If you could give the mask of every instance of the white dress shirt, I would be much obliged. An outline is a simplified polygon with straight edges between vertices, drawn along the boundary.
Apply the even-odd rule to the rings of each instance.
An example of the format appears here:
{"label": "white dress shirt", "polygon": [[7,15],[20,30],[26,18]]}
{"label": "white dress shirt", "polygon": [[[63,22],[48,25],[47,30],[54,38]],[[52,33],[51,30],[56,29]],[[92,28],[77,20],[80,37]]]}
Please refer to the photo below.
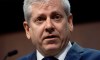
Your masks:
{"label": "white dress shirt", "polygon": [[[66,55],[67,55],[67,54],[69,50],[72,46],[70,40],[68,44],[66,47],[59,55],[55,56],[58,60],[64,60]],[[44,57],[37,49],[37,60],[42,60]]]}

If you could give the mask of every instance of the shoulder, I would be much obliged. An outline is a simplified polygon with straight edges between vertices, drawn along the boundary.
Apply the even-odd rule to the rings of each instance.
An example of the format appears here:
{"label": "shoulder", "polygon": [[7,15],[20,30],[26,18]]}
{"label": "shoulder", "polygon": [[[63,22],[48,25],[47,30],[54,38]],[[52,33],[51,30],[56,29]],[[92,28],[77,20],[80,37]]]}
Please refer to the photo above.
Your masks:
{"label": "shoulder", "polygon": [[[71,49],[70,54],[74,54],[73,53],[76,55],[76,54],[79,55],[75,57],[78,57],[80,56],[80,59],[83,60],[100,60],[100,51],[98,50],[88,48],[84,48],[80,46],[76,43],[73,43],[72,45],[72,49],[71,47],[70,51]],[[74,55],[72,55],[72,56],[73,56]]]}
{"label": "shoulder", "polygon": [[89,59],[94,60],[100,60],[100,51],[98,50],[88,48],[84,48],[84,50],[82,54],[81,52],[82,59],[86,59],[91,60]]}
{"label": "shoulder", "polygon": [[31,52],[33,53],[28,54],[17,59],[18,60],[31,60],[36,59],[36,52]]}

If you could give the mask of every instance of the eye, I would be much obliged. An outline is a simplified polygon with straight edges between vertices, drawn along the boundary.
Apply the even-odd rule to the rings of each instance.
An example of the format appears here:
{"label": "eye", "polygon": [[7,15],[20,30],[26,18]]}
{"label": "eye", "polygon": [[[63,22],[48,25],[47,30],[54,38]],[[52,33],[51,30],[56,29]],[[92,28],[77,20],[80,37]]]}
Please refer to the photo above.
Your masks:
{"label": "eye", "polygon": [[51,16],[51,19],[56,20],[56,21],[61,20],[62,16],[62,15],[57,13],[53,13]]}
{"label": "eye", "polygon": [[46,20],[46,16],[42,15],[42,16],[37,17],[37,21],[42,21]]}
{"label": "eye", "polygon": [[46,16],[45,15],[41,15],[37,17],[35,21],[37,23],[41,23],[46,20]]}

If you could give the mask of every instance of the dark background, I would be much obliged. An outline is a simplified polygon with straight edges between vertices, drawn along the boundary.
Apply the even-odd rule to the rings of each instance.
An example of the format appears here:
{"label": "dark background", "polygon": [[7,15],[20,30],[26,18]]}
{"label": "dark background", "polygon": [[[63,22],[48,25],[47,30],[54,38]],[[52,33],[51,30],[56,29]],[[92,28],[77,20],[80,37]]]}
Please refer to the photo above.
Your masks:
{"label": "dark background", "polygon": [[[0,0],[0,34],[3,34],[11,32],[16,32],[23,31],[24,30],[23,25],[23,23],[24,19],[22,5],[23,7],[23,0]],[[73,18],[73,23],[76,24],[80,24],[94,22],[99,22],[100,20],[100,8],[99,10],[100,6],[99,0],[70,0],[71,8],[72,10],[71,11],[74,17]]]}

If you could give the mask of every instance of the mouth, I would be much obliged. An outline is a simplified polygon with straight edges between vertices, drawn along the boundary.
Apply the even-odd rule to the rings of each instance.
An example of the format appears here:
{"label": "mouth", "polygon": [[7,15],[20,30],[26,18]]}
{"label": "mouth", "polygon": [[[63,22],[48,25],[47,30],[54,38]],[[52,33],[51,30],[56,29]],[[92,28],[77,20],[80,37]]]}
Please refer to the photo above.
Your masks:
{"label": "mouth", "polygon": [[44,39],[47,44],[57,44],[58,38],[60,38],[56,35],[48,35],[50,36],[46,36]]}
{"label": "mouth", "polygon": [[57,41],[59,37],[55,35],[48,35],[50,36],[46,36],[44,39],[47,43],[48,44],[53,44],[57,43]]}
{"label": "mouth", "polygon": [[48,35],[50,36],[47,36],[43,39],[51,40],[53,40],[59,37],[55,35]]}

